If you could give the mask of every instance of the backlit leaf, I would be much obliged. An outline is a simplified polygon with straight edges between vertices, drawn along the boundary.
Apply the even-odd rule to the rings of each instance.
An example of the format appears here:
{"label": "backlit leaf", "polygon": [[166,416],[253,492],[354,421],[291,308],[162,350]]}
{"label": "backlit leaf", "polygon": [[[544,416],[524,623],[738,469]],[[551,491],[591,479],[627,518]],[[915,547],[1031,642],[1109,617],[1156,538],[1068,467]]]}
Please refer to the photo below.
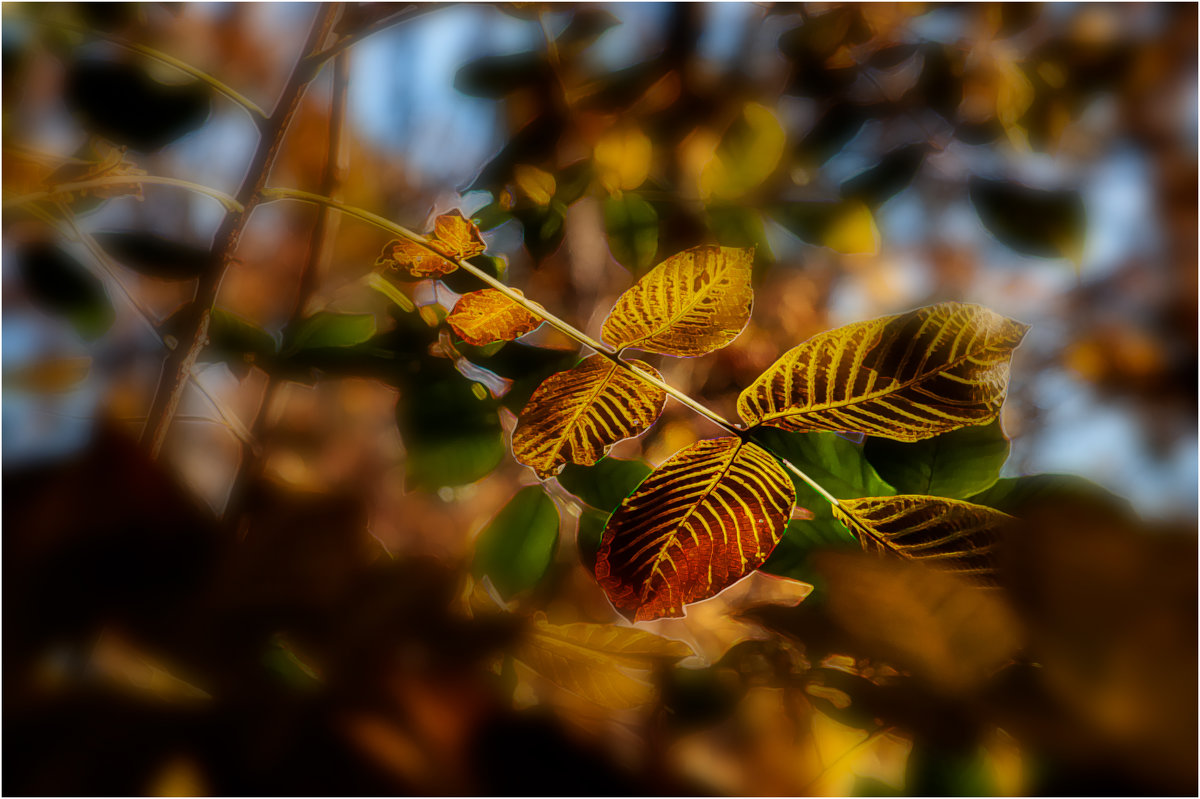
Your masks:
{"label": "backlit leaf", "polygon": [[477,539],[473,570],[476,575],[489,577],[499,594],[506,599],[537,584],[549,567],[557,547],[560,516],[554,503],[540,485],[526,487],[517,492],[486,526]]}
{"label": "backlit leaf", "polygon": [[429,244],[448,258],[456,260],[469,259],[481,254],[486,250],[486,245],[477,227],[457,210],[436,217],[434,226],[433,237]]}
{"label": "backlit leaf", "polygon": [[750,283],[753,254],[752,250],[705,245],[692,248],[669,258],[655,267],[620,297],[603,325],[602,338],[616,348],[631,347],[648,351],[680,356],[702,355],[725,346],[733,341],[749,321],[753,295]]}
{"label": "backlit leaf", "polygon": [[541,323],[541,319],[497,290],[489,288],[462,295],[457,302],[446,320],[460,338],[470,344],[482,346],[498,341],[510,341],[537,328]]}
{"label": "backlit leaf", "polygon": [[1028,327],[975,304],[944,303],[899,315],[852,324],[817,335],[786,353],[738,397],[739,416],[750,425],[763,424],[796,431],[852,431],[904,441],[916,441],[969,425],[986,424],[997,417],[1005,395],[1011,354]]}
{"label": "backlit leaf", "polygon": [[[665,405],[666,393],[619,367],[603,355],[594,354],[572,369],[552,375],[539,386],[522,412],[512,438],[513,453],[517,460],[531,467],[543,478],[556,475],[567,462],[586,466],[596,463],[617,441],[641,434],[657,420]],[[629,362],[661,379],[657,371],[645,363],[635,360]]]}
{"label": "backlit leaf", "polygon": [[1078,264],[1082,257],[1086,227],[1086,212],[1081,196],[1077,191],[1051,191],[1035,189],[1018,183],[973,177],[968,181],[971,200],[984,226],[1001,242],[1022,254],[1050,258],[1068,258]]}
{"label": "backlit leaf", "polygon": [[634,193],[625,193],[619,197],[614,196],[604,199],[604,218],[608,244],[614,259],[634,272],[639,272],[652,264],[658,249],[658,213],[646,200]]}
{"label": "backlit leaf", "polygon": [[[986,425],[970,426],[916,442],[898,442],[883,438],[869,437],[863,451],[871,464],[901,493],[930,495],[961,499],[965,499],[988,488],[998,480],[1000,471],[1009,454],[1010,444],[997,419]],[[874,495],[868,492],[858,496]]]}
{"label": "backlit leaf", "polygon": [[876,253],[879,246],[879,233],[870,209],[862,202],[856,199],[847,199],[837,202],[792,202],[774,209],[771,214],[777,221],[791,232],[808,243],[826,247],[844,254]]}
{"label": "backlit leaf", "polygon": [[415,278],[433,278],[455,271],[457,265],[413,241],[403,238],[390,241],[385,245],[381,254],[375,263],[375,267],[389,270]]}
{"label": "backlit leaf", "polygon": [[699,184],[701,196],[730,199],[741,196],[762,183],[772,174],[782,158],[786,142],[786,134],[774,112],[766,106],[756,103],[746,103],[742,113],[725,133],[712,158],[702,169]]}
{"label": "backlit leaf", "polygon": [[655,667],[676,662],[693,654],[687,645],[635,628],[612,625],[581,623],[552,625],[539,614],[523,645],[517,650],[516,657],[542,676],[564,689],[599,705],[611,708],[635,707],[654,699],[654,687],[647,681]]}
{"label": "backlit leaf", "polygon": [[619,127],[605,134],[597,143],[594,149],[593,158],[597,177],[602,186],[610,193],[638,188],[647,178],[652,161],[652,144],[650,139],[636,127]]}
{"label": "backlit leaf", "polygon": [[683,605],[709,598],[761,566],[778,542],[795,503],[795,487],[774,458],[758,445],[732,437],[700,441],[675,454],[639,486],[611,518],[605,530],[596,562],[596,577],[613,604],[636,621],[683,616]]}
{"label": "backlit leaf", "polygon": [[891,497],[879,497],[844,500],[834,510],[835,515],[857,536],[864,549],[927,562],[932,566],[986,584],[995,583],[995,555],[1000,536],[1013,517],[994,509],[961,501],[918,495],[898,495]]}
{"label": "backlit leaf", "polygon": [[521,164],[514,167],[514,178],[518,189],[527,197],[537,205],[547,205],[556,192],[556,182],[553,175],[535,166]]}

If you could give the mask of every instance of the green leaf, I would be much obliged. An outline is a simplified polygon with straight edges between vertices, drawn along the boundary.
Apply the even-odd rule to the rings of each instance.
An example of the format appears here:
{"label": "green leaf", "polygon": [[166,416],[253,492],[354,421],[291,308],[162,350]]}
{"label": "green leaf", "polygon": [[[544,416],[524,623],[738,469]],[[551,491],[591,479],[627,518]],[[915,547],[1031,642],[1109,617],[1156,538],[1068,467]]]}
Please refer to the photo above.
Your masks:
{"label": "green leaf", "polygon": [[115,314],[102,281],[64,250],[51,242],[39,241],[20,246],[17,252],[18,269],[33,302],[51,314],[65,317],[83,338],[89,340],[97,338],[107,331],[115,319]]}
{"label": "green leaf", "polygon": [[459,69],[454,80],[454,88],[464,94],[491,99],[500,99],[513,92],[527,87],[539,85],[553,80],[553,71],[541,52],[528,51],[509,55],[486,56],[473,60]]}
{"label": "green leaf", "polygon": [[213,262],[213,254],[209,249],[181,243],[148,232],[126,231],[122,232],[102,232],[93,234],[94,240],[116,261],[144,275],[171,280],[183,280],[195,278],[210,270]]}
{"label": "green leaf", "polygon": [[507,599],[534,586],[545,574],[552,560],[557,546],[559,530],[559,515],[554,502],[540,486],[529,486],[519,491],[486,526],[477,539],[473,572],[478,576],[488,576],[502,597]]}
{"label": "green leaf", "polygon": [[926,144],[922,142],[897,148],[888,153],[874,166],[858,174],[842,183],[840,191],[843,198],[858,200],[874,210],[910,184],[919,170],[928,148]]}
{"label": "green leaf", "polygon": [[482,231],[489,231],[502,225],[514,218],[511,209],[506,208],[498,201],[494,201],[472,214],[471,221]]}
{"label": "green leaf", "polygon": [[916,442],[908,443],[877,437],[869,437],[864,446],[864,454],[876,471],[901,494],[917,494],[959,499],[965,499],[990,487],[999,479],[1000,470],[1009,454],[1010,444],[997,419],[986,425],[969,426]]}
{"label": "green leaf", "polygon": [[[833,433],[799,433],[763,428],[755,431],[753,438],[774,454],[789,461],[807,474],[838,499],[895,495],[895,489],[880,477],[856,444]],[[761,570],[769,573],[813,582],[818,579],[809,564],[810,554],[821,549],[840,548],[860,549],[860,543],[847,528],[835,519],[828,501],[803,481],[789,471],[797,492],[797,505],[811,511],[813,519],[791,521],[784,536]]]}
{"label": "green leaf", "polygon": [[1086,212],[1080,193],[1069,190],[1039,190],[1014,182],[986,179],[974,175],[969,182],[969,194],[982,223],[998,240],[1021,254],[1050,258],[1068,258],[1078,265],[1082,259],[1086,230]]}
{"label": "green leaf", "polygon": [[600,510],[610,512],[614,511],[652,471],[649,465],[641,461],[604,457],[592,466],[581,466],[574,464],[567,464],[557,478],[561,485],[589,505]]}
{"label": "green leaf", "polygon": [[406,451],[406,489],[434,489],[471,483],[488,474],[504,459],[507,447],[494,400],[478,398],[472,390],[472,384],[457,373],[449,362],[428,363],[418,376],[404,383],[397,407],[397,423]]}
{"label": "green leaf", "polygon": [[744,206],[714,204],[707,207],[708,226],[719,245],[729,247],[754,248],[754,264],[759,273],[766,266],[774,261],[774,256],[767,239],[762,215],[758,210]]}
{"label": "green leaf", "polygon": [[580,198],[590,185],[593,174],[591,158],[580,160],[565,167],[557,173],[555,199],[566,205],[570,205]]}
{"label": "green leaf", "polygon": [[640,196],[630,191],[619,197],[611,196],[604,201],[605,227],[610,250],[615,260],[633,272],[644,270],[653,264],[658,247],[658,215],[654,208]]}
{"label": "green leaf", "polygon": [[970,503],[986,506],[1019,517],[1038,507],[1071,505],[1088,507],[1101,510],[1116,517],[1127,518],[1134,514],[1128,501],[1108,491],[1094,482],[1075,475],[1049,473],[1010,478],[1001,478],[985,491],[967,498]]}
{"label": "green leaf", "polygon": [[603,534],[611,514],[586,507],[578,519],[576,538],[576,543],[581,562],[587,569],[589,573],[594,573],[598,552]]}
{"label": "green leaf", "polygon": [[270,333],[242,317],[222,308],[214,308],[209,325],[209,347],[221,353],[242,356],[251,355],[257,358],[268,358],[278,353],[278,342]]}
{"label": "green leaf", "polygon": [[350,347],[367,341],[376,333],[376,326],[374,316],[370,314],[345,314],[321,311],[301,321],[286,350],[291,353],[312,349]]}
{"label": "green leaf", "polygon": [[549,205],[522,209],[515,214],[524,227],[524,244],[536,263],[540,263],[559,248],[565,235],[565,218],[566,206],[554,199]]}

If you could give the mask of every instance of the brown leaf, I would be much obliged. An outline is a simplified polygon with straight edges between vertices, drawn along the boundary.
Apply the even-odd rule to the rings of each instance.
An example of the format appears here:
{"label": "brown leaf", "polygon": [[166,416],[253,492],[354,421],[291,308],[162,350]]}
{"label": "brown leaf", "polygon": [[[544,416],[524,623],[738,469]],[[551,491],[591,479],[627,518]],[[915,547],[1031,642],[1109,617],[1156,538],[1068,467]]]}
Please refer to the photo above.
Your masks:
{"label": "brown leaf", "polygon": [[498,341],[510,341],[537,328],[541,323],[541,319],[516,302],[510,299],[498,290],[489,288],[468,293],[461,296],[446,320],[457,334],[467,343],[478,346],[482,346]]}

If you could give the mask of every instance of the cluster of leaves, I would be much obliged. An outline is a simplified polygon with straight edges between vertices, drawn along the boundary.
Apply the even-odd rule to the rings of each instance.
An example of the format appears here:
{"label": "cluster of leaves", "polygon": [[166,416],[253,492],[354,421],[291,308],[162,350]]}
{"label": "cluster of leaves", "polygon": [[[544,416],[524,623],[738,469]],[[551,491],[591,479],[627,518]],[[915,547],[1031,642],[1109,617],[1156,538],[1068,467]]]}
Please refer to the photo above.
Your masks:
{"label": "cluster of leaves", "polygon": [[[462,92],[492,99],[516,98],[533,113],[468,188],[489,191],[495,200],[475,215],[484,231],[514,219],[523,226],[526,248],[540,262],[561,244],[567,207],[589,193],[601,199],[610,252],[618,262],[639,273],[655,263],[657,254],[677,251],[700,239],[724,246],[756,248],[756,264],[763,268],[775,260],[765,233],[768,218],[805,242],[848,254],[877,251],[876,210],[917,178],[929,153],[944,150],[954,139],[974,146],[1006,140],[1018,147],[1053,151],[1067,123],[1077,118],[1098,87],[1121,80],[1128,54],[1070,38],[1050,41],[1019,63],[1002,42],[1027,30],[1037,15],[999,7],[984,14],[993,46],[970,60],[958,45],[914,38],[907,16],[921,11],[888,11],[870,6],[844,5],[799,15],[799,23],[779,36],[778,50],[791,66],[785,93],[814,101],[816,119],[803,134],[790,133],[767,102],[776,92],[736,72],[705,84],[684,67],[696,33],[689,9],[672,14],[666,49],[655,57],[612,74],[591,74],[584,49],[616,22],[605,10],[581,9],[547,50],[478,58],[460,69],[455,86]],[[1032,187],[1006,177],[974,175],[965,187],[983,225],[998,239],[1024,255],[1081,261],[1086,217],[1078,191]],[[821,168],[874,122],[916,128],[920,137],[899,143],[868,168],[834,186],[827,183]],[[898,98],[883,87],[914,71],[917,76]],[[577,151],[590,149],[590,157],[563,164],[556,153]],[[768,13],[796,20],[792,9],[781,5]]]}

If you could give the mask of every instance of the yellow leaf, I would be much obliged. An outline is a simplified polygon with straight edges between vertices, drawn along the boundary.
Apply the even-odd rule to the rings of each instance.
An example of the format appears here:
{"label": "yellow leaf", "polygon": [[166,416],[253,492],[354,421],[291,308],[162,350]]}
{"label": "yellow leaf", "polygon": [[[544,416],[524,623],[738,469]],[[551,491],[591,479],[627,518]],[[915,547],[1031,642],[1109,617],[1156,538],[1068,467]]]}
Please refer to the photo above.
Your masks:
{"label": "yellow leaf", "polygon": [[376,268],[381,268],[404,274],[417,278],[434,278],[455,271],[457,265],[415,242],[408,239],[396,239],[387,243],[375,264]]}
{"label": "yellow leaf", "polygon": [[652,161],[652,141],[636,127],[622,127],[609,132],[595,145],[593,156],[593,161],[599,183],[610,193],[638,188],[647,178]]}
{"label": "yellow leaf", "polygon": [[458,335],[469,344],[483,346],[498,341],[510,341],[533,330],[541,324],[541,319],[497,290],[489,288],[465,294],[460,297],[446,320]]}
{"label": "yellow leaf", "polygon": [[712,158],[704,167],[700,175],[699,188],[702,197],[736,198],[761,184],[772,174],[782,158],[786,143],[786,133],[772,109],[757,103],[746,103],[741,115],[724,135]]}
{"label": "yellow leaf", "polygon": [[650,271],[620,297],[603,325],[602,338],[617,349],[629,347],[670,355],[685,356],[702,355],[725,346],[733,341],[749,321],[753,295],[750,283],[753,249],[722,247],[705,245],[690,249],[669,258]]}
{"label": "yellow leaf", "polygon": [[[602,354],[591,356],[570,370],[551,375],[536,390],[522,412],[512,438],[513,453],[518,461],[531,467],[543,478],[557,474],[567,462],[586,466],[594,464],[618,441],[641,434],[657,420],[665,405],[666,393],[619,367]],[[643,361],[631,360],[637,367],[661,379],[659,373]]]}
{"label": "yellow leaf", "polygon": [[547,172],[531,165],[517,165],[514,169],[514,176],[517,187],[532,201],[539,206],[544,206],[549,204],[557,188],[554,176]]}
{"label": "yellow leaf", "polygon": [[997,545],[1004,528],[1014,520],[1011,516],[991,508],[962,501],[919,495],[896,496],[843,500],[833,508],[834,515],[857,536],[864,549],[927,562],[936,568],[987,584],[995,583]]}
{"label": "yellow leaf", "polygon": [[464,218],[460,211],[455,210],[437,217],[434,227],[434,238],[429,244],[448,258],[456,260],[468,259],[481,254],[487,249],[478,228],[470,221]]}
{"label": "yellow leaf", "polygon": [[1011,354],[1029,327],[977,305],[944,303],[903,314],[852,324],[817,335],[783,355],[738,397],[738,413],[749,426],[763,424],[793,431],[859,432],[905,441],[917,441],[969,425],[987,424],[997,417],[1005,397]]}
{"label": "yellow leaf", "polygon": [[873,254],[878,251],[880,236],[870,209],[863,202],[849,202],[839,209],[830,226],[825,232],[821,243],[832,250],[845,254]]}
{"label": "yellow leaf", "polygon": [[692,655],[691,649],[685,644],[633,628],[614,625],[579,623],[552,626],[539,614],[534,620],[534,626],[515,656],[539,674],[564,689],[604,707],[615,708],[635,707],[653,699],[654,689],[647,679],[658,664],[674,662]]}
{"label": "yellow leaf", "polygon": [[638,620],[683,616],[683,605],[713,596],[757,568],[767,559],[782,535],[795,503],[795,487],[771,454],[754,443],[731,437],[699,441],[674,455],[646,479],[610,518],[602,537],[594,573],[614,606]]}

